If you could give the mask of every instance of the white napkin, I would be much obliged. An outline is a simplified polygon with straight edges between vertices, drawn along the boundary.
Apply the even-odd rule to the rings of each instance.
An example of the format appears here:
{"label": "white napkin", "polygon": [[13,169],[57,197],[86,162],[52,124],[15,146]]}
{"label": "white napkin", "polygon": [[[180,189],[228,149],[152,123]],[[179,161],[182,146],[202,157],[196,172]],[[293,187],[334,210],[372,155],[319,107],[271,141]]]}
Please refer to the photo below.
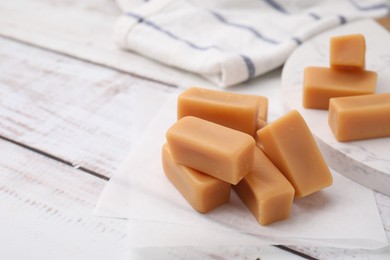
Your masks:
{"label": "white napkin", "polygon": [[389,9],[387,0],[320,0],[314,1],[302,0],[298,1],[282,0],[215,0],[211,1],[199,0],[153,0],[149,1],[131,0],[117,0],[123,12],[114,29],[114,38],[120,47],[140,54],[161,63],[198,74],[204,77],[220,87],[231,86],[248,80],[282,65],[296,47],[314,35],[331,28],[359,18],[378,17],[386,15]]}
{"label": "white napkin", "polygon": [[387,240],[372,191],[352,181],[333,171],[334,183],[331,187],[303,199],[295,200],[291,216],[288,220],[275,223],[266,227],[260,225],[245,206],[233,192],[229,203],[207,214],[201,214],[192,209],[180,194],[171,184],[164,175],[161,164],[161,149],[165,139],[165,131],[176,121],[176,106],[177,92],[167,98],[165,104],[150,124],[128,158],[109,182],[99,201],[95,214],[113,213],[118,217],[129,218],[129,227],[128,238],[130,247],[189,246],[214,246],[276,244],[288,244],[322,246],[349,248],[379,248],[388,245]]}

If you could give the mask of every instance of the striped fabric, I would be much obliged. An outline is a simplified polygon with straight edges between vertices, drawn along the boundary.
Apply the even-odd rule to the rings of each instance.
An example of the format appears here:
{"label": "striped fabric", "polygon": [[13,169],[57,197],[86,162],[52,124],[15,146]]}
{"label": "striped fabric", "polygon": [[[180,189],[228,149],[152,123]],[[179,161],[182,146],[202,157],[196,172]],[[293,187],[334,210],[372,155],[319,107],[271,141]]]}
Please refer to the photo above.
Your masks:
{"label": "striped fabric", "polygon": [[282,65],[295,48],[316,34],[339,25],[361,18],[371,17],[375,18],[387,15],[389,10],[389,1],[383,0],[233,0],[151,0],[147,1],[133,0],[117,0],[124,14],[119,18],[114,29],[114,38],[120,47],[140,54],[161,63],[198,74],[206,78],[221,87],[231,86],[244,82],[278,67]]}

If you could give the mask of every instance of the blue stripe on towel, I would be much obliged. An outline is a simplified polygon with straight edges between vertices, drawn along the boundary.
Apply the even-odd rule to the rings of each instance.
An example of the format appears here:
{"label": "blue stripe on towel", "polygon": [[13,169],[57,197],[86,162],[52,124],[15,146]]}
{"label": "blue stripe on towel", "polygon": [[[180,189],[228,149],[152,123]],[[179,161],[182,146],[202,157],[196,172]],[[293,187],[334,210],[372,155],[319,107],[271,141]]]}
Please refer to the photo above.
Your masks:
{"label": "blue stripe on towel", "polygon": [[320,20],[321,18],[318,14],[311,12],[307,13],[308,15],[312,17],[312,18],[316,20]]}
{"label": "blue stripe on towel", "polygon": [[343,15],[338,15],[339,21],[341,25],[346,23],[347,21],[346,17],[342,16]]}
{"label": "blue stripe on towel", "polygon": [[249,80],[253,78],[254,78],[256,70],[254,64],[251,59],[247,56],[245,55],[241,55],[241,56],[243,59],[246,65],[248,72],[248,79],[246,80]]}
{"label": "blue stripe on towel", "polygon": [[127,12],[126,15],[134,18],[137,19],[138,23],[142,23],[166,35],[172,39],[182,42],[186,44],[192,48],[203,51],[205,51],[213,48],[218,49],[218,47],[214,46],[200,46],[193,43],[187,40],[180,38],[176,35],[171,32],[166,30],[162,28],[156,24],[148,20],[147,20],[140,16],[136,14]]}
{"label": "blue stripe on towel", "polygon": [[[187,40],[181,38],[169,31],[164,29],[156,24],[136,14],[128,12],[125,12],[126,16],[131,17],[137,20],[138,23],[141,23],[150,27],[164,34],[174,40],[184,43],[190,47],[197,50],[201,51],[205,51],[213,48],[222,51],[218,46],[210,45],[212,46],[201,46],[194,44],[194,43]],[[253,62],[249,57],[244,55],[240,55],[240,56],[243,60],[247,68],[248,73],[248,77],[247,80],[251,79],[255,76],[256,70]]]}
{"label": "blue stripe on towel", "polygon": [[211,14],[215,17],[221,22],[227,25],[239,28],[246,30],[250,32],[254,35],[259,39],[263,40],[265,42],[272,44],[279,44],[281,43],[273,39],[266,37],[259,32],[255,29],[253,27],[241,24],[235,23],[228,21],[225,17],[218,13],[214,11],[211,11]]}
{"label": "blue stripe on towel", "polygon": [[349,0],[350,3],[357,9],[361,11],[368,11],[380,9],[386,9],[388,8],[388,4],[383,3],[379,3],[367,6],[362,6],[358,4],[358,3],[353,0]]}
{"label": "blue stripe on towel", "polygon": [[285,9],[284,8],[284,7],[275,1],[273,0],[264,0],[264,2],[265,2],[269,5],[274,9],[280,12],[285,14],[289,14],[289,12]]}
{"label": "blue stripe on towel", "polygon": [[[273,0],[262,0],[265,2],[273,8],[278,11],[285,14],[290,14],[284,7],[277,2]],[[306,14],[310,16],[315,20],[320,20],[321,18],[318,14],[311,12],[310,12]]]}
{"label": "blue stripe on towel", "polygon": [[295,37],[290,38],[298,45],[302,44],[302,42],[299,38],[294,36]]}

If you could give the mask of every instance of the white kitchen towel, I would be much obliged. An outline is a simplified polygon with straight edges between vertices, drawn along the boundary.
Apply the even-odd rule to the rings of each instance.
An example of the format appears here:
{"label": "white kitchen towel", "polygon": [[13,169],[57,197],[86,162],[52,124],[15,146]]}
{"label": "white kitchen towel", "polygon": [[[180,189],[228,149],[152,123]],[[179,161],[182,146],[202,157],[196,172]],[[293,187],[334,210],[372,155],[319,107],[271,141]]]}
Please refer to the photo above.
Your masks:
{"label": "white kitchen towel", "polygon": [[239,84],[278,67],[282,65],[295,48],[313,36],[321,32],[357,19],[370,17],[374,18],[387,15],[389,10],[389,0],[383,0],[279,0],[215,0],[211,1],[199,0],[116,0],[124,13],[118,20],[114,29],[114,38],[120,47],[140,54],[161,63],[201,75],[218,86],[223,87]]}

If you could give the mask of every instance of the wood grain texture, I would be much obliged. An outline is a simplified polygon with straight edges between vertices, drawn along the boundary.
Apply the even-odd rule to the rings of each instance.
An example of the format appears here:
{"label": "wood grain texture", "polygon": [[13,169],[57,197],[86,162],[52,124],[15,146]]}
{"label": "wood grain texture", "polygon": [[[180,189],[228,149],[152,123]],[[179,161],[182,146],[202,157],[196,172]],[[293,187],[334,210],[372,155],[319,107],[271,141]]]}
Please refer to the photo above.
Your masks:
{"label": "wood grain texture", "polygon": [[132,52],[122,50],[118,48],[112,38],[112,33],[116,20],[121,14],[114,0],[75,1],[71,0],[15,0],[11,1],[1,1],[0,6],[0,35],[53,51],[112,68],[144,77],[171,85],[182,86],[188,86],[195,83],[206,86],[213,86],[210,82],[195,74],[162,65]]}
{"label": "wood grain texture", "polygon": [[96,201],[106,181],[84,173],[78,170],[46,158],[7,142],[0,140],[1,161],[0,168],[0,214],[1,218],[0,225],[0,251],[3,259],[115,259],[116,254],[120,254],[125,246],[125,222],[93,216],[92,212]]}
{"label": "wood grain texture", "polygon": [[[21,142],[34,146],[83,166],[87,166],[97,171],[110,175],[120,161],[122,156],[126,155],[133,142],[131,137],[123,137],[132,131],[135,117],[124,115],[123,111],[132,111],[133,107],[128,104],[135,97],[148,96],[148,92],[172,91],[170,87],[140,79],[105,68],[80,61],[61,55],[38,49],[5,39],[0,39],[1,46],[0,51],[0,58],[5,62],[0,64],[0,101],[2,105],[0,109],[0,129],[1,133]],[[359,254],[366,256],[380,256],[387,255],[388,251],[348,251],[336,249],[301,247],[296,247],[297,250],[312,255],[316,255],[320,259],[332,254],[342,253],[351,256]],[[37,223],[43,231],[34,229],[18,229],[15,234],[30,237],[29,233],[50,233],[40,243],[52,239],[51,229],[55,230],[61,227],[64,223],[53,220],[52,224]],[[385,227],[388,233],[389,227],[390,197],[377,195],[378,204]],[[135,250],[136,253],[144,257],[156,254],[172,256],[178,254],[176,250],[167,251],[163,250]],[[5,211],[14,203],[11,195],[4,200]],[[67,252],[76,250],[69,245],[57,246],[56,249]],[[31,158],[14,166],[15,170],[37,159]],[[73,184],[83,189],[90,190],[83,184],[85,180],[81,179]],[[111,157],[104,154],[110,143],[116,145],[115,149],[110,149]],[[60,186],[69,184],[61,179],[57,179],[53,182]],[[53,197],[53,204],[62,203],[63,197]],[[80,220],[90,217],[91,207],[89,204],[88,208],[89,214],[81,215]],[[12,181],[15,190],[25,186]],[[107,138],[111,131],[117,131],[113,139]],[[75,199],[75,205],[69,211],[81,207]],[[203,254],[210,252],[197,249],[192,249]],[[87,131],[95,126],[99,131]],[[41,193],[40,199],[45,198],[47,193]],[[22,225],[34,225],[36,219],[32,224],[28,222]],[[39,218],[40,212],[31,218]],[[15,218],[16,223],[25,223]],[[100,141],[106,145],[97,145]],[[65,175],[68,170],[60,172]],[[114,125],[104,125],[109,122]],[[74,216],[80,216],[76,211]],[[27,191],[25,197],[29,196]]]}
{"label": "wood grain texture", "polygon": [[66,259],[79,260],[92,259],[96,260],[103,259],[198,259],[239,258],[243,256],[252,258],[278,256],[284,259],[301,259],[295,255],[271,246],[266,246],[247,248],[243,247],[221,248],[196,248],[190,247],[168,248],[142,248],[134,249],[128,246],[126,239],[126,228],[127,222],[123,220],[97,217],[92,214],[96,201],[107,181],[105,181],[68,166],[45,157],[8,142],[0,140],[0,148],[2,160],[0,166],[0,245],[1,259],[13,260],[28,259]]}
{"label": "wood grain texture", "polygon": [[0,135],[44,151],[68,161],[77,167],[81,166],[97,172],[110,178],[118,165],[130,150],[135,138],[133,129],[137,108],[134,108],[134,100],[140,92],[145,92],[149,89],[168,93],[172,88],[161,84],[141,79],[109,69],[29,46],[6,39],[0,38],[0,85]]}
{"label": "wood grain texture", "polygon": [[[14,0],[12,1],[3,1],[0,5],[0,35],[53,51],[61,53],[129,73],[172,85],[187,87],[194,84],[205,86],[215,86],[213,84],[201,77],[192,73],[163,65],[132,52],[119,49],[112,39],[112,31],[117,18],[122,14],[114,0],[77,1],[73,0]],[[388,27],[388,20],[379,20],[383,26]]]}
{"label": "wood grain texture", "polygon": [[[159,66],[135,54],[119,50],[111,40],[112,27],[120,13],[113,0],[78,1],[74,0],[13,0],[0,3],[0,35],[30,44],[29,46],[0,37],[0,134],[27,145],[33,146],[70,162],[76,166],[72,168],[19,147],[0,140],[1,161],[0,166],[0,240],[0,253],[8,259],[117,259],[122,255],[125,233],[125,222],[91,216],[94,205],[106,182],[76,169],[78,165],[83,166],[110,177],[118,164],[126,155],[136,138],[133,131],[134,123],[147,125],[147,120],[134,116],[133,98],[147,96],[148,91],[170,91],[169,87],[118,72],[123,71],[147,76],[152,79],[159,78],[166,83],[185,86],[202,80],[196,76],[176,70]],[[323,259],[344,258],[367,259],[387,259],[390,253],[388,248],[375,251],[347,250],[306,247],[294,247],[300,251]],[[131,251],[130,256],[144,259],[181,258],[191,250],[193,256],[204,256],[216,259],[221,256],[218,251],[195,248],[173,249],[160,249],[142,249]],[[223,253],[225,257],[242,259],[275,257],[273,250],[233,248]],[[390,197],[376,193],[376,198],[386,233],[390,234]],[[116,70],[94,65],[87,62],[99,64]],[[69,56],[48,52],[43,49],[65,54]],[[68,56],[76,57],[89,62],[72,59]]]}

